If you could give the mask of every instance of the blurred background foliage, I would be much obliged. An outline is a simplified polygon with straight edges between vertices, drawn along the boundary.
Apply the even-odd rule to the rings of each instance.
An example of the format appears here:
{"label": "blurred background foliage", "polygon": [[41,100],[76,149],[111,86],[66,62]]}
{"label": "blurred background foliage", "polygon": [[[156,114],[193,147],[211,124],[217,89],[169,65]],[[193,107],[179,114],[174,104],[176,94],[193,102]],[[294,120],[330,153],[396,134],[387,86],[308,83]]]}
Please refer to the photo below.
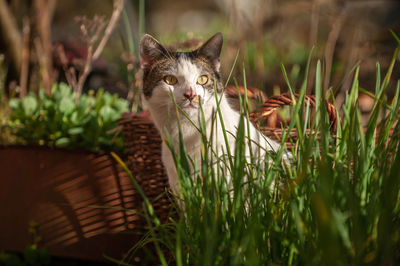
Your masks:
{"label": "blurred background foliage", "polygon": [[[130,85],[126,65],[133,62],[135,71],[138,65],[137,44],[141,34],[145,31],[152,34],[162,42],[173,46],[185,41],[188,46],[195,46],[217,31],[224,32],[225,44],[222,56],[222,72],[227,77],[236,55],[239,50],[239,65],[244,62],[249,71],[247,81],[249,85],[266,91],[271,96],[275,85],[285,90],[284,80],[281,74],[280,63],[284,64],[291,74],[294,82],[302,73],[311,47],[315,47],[314,56],[324,60],[330,77],[325,86],[334,88],[338,91],[344,90],[350,85],[342,79],[357,62],[361,61],[361,73],[360,82],[366,89],[373,88],[375,82],[371,73],[375,73],[375,64],[379,60],[383,66],[388,63],[396,44],[388,30],[400,31],[400,3],[396,1],[358,1],[326,0],[295,1],[291,0],[244,0],[198,1],[176,0],[172,1],[138,0],[126,0],[122,18],[99,59],[94,62],[93,70],[85,85],[88,90],[101,88],[127,96]],[[82,15],[91,18],[95,16],[110,16],[113,9],[113,1],[62,1],[40,0],[25,1],[17,0],[1,0],[2,5],[8,5],[19,31],[20,39],[23,38],[23,21],[28,19],[31,26],[31,35],[40,34],[34,32],[39,21],[36,1],[48,6],[50,33],[52,44],[62,44],[69,60],[84,59],[87,53],[85,45],[80,36],[80,27],[75,18]],[[12,71],[10,67],[15,64],[5,41],[3,29],[0,39],[0,53],[6,54],[6,63],[9,67],[8,81],[19,80],[19,71]],[[55,53],[52,60],[55,68],[59,70],[56,79],[61,81],[64,77]],[[133,49],[129,49],[129,42],[133,42]],[[31,54],[32,64],[37,59]],[[312,93],[312,83],[308,90]],[[242,67],[237,67],[236,72],[240,71]],[[140,4],[145,5],[142,12]],[[233,75],[239,79],[242,75]]]}
{"label": "blurred background foliage", "polygon": [[[3,102],[0,111],[4,117],[9,111],[6,103],[10,97],[24,97],[29,91],[37,95],[42,87],[49,94],[54,83],[66,82],[79,94],[103,89],[127,99],[133,112],[139,110],[140,73],[138,53],[138,41],[144,32],[150,33],[169,47],[179,49],[193,49],[217,31],[224,33],[225,42],[221,58],[223,77],[227,78],[238,54],[238,60],[232,76],[243,85],[242,65],[246,67],[247,85],[264,91],[269,96],[288,91],[280,65],[285,66],[293,87],[298,88],[304,73],[307,58],[313,49],[313,58],[322,60],[324,81],[323,86],[325,90],[332,88],[339,108],[343,102],[345,93],[351,85],[351,69],[360,62],[360,87],[371,92],[375,86],[376,61],[380,61],[383,71],[387,68],[396,43],[389,31],[400,32],[400,5],[399,1],[313,0],[305,1],[283,0],[242,0],[198,1],[176,0],[172,1],[140,0],[101,1],[11,0],[0,0],[0,98]],[[359,101],[361,110],[367,113],[372,109],[372,99],[361,95]],[[108,33],[105,28],[113,19],[118,3],[123,6],[112,32]],[[106,44],[94,58],[92,52],[107,34]],[[311,72],[307,92],[312,95],[314,86],[313,82],[315,73]],[[83,84],[71,84],[71,80],[78,83],[87,65],[91,68],[82,78]],[[394,96],[394,84],[389,84],[388,97]],[[400,77],[400,71],[394,70],[394,80]],[[315,59],[309,69],[315,69]]]}

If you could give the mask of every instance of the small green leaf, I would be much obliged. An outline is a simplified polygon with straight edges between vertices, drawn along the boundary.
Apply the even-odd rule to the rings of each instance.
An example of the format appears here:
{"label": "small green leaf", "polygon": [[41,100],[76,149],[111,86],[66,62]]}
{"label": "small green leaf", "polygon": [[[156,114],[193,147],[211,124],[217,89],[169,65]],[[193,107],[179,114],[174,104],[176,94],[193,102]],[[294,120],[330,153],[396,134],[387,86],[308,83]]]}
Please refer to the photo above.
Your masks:
{"label": "small green leaf", "polygon": [[106,105],[101,108],[99,112],[100,116],[102,117],[104,121],[113,121],[119,118],[119,114],[113,109],[110,106]]}
{"label": "small green leaf", "polygon": [[111,105],[113,100],[113,98],[110,93],[106,92],[105,92],[103,96],[103,98],[106,106],[107,105]]}
{"label": "small green leaf", "polygon": [[50,265],[51,261],[50,253],[49,253],[47,249],[43,248],[42,247],[39,251],[38,249],[39,257],[39,258],[41,265]]}
{"label": "small green leaf", "polygon": [[37,265],[39,261],[39,255],[37,249],[34,245],[30,245],[25,247],[23,254],[25,260],[28,265]]}
{"label": "small green leaf", "polygon": [[9,254],[5,253],[4,256],[1,252],[0,255],[0,263],[1,265],[12,266],[25,265],[23,261],[15,254]]}
{"label": "small green leaf", "polygon": [[13,98],[9,100],[9,104],[10,108],[14,110],[17,109],[18,109],[19,106],[21,101],[19,101],[21,100],[17,98]]}
{"label": "small green leaf", "polygon": [[64,147],[68,146],[71,142],[71,139],[66,137],[63,137],[61,138],[57,140],[56,139],[55,145],[59,147]]}
{"label": "small green leaf", "polygon": [[70,121],[74,124],[79,124],[78,112],[76,111],[75,111],[71,114]]}
{"label": "small green leaf", "polygon": [[72,95],[72,91],[70,87],[65,83],[60,83],[58,87],[59,90],[62,96],[70,96]]}
{"label": "small green leaf", "polygon": [[72,112],[75,107],[75,102],[70,98],[62,98],[62,101],[61,99],[59,108],[61,112],[68,114]]}
{"label": "small green leaf", "polygon": [[26,115],[32,115],[36,108],[37,108],[38,104],[35,96],[33,95],[28,95],[22,100],[22,104],[24,111]]}
{"label": "small green leaf", "polygon": [[129,110],[128,103],[126,100],[122,99],[117,99],[114,104],[117,110],[121,112],[127,112]]}
{"label": "small green leaf", "polygon": [[69,134],[74,135],[82,134],[84,131],[85,130],[81,127],[76,127],[74,128],[70,128],[68,131]]}

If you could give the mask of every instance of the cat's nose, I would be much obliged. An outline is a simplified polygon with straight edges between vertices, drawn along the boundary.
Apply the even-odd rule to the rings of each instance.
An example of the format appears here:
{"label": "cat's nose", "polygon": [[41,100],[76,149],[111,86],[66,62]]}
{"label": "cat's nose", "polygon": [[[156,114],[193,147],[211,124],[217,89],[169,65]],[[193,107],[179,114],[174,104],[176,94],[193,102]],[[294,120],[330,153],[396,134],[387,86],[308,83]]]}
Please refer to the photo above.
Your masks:
{"label": "cat's nose", "polygon": [[189,90],[184,92],[184,97],[190,101],[195,97],[198,95],[192,90]]}

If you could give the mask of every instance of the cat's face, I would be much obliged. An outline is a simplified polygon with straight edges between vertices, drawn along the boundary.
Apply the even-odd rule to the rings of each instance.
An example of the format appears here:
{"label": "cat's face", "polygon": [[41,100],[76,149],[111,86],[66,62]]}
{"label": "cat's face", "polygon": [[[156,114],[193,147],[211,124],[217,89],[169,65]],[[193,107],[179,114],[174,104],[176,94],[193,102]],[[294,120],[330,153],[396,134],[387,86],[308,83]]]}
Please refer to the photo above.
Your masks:
{"label": "cat's face", "polygon": [[205,111],[211,106],[215,106],[214,87],[219,95],[223,89],[221,78],[219,72],[219,58],[223,41],[222,34],[217,33],[198,49],[190,52],[179,52],[169,51],[150,35],[143,36],[140,43],[140,58],[141,66],[144,72],[143,81],[143,93],[148,103],[152,109],[161,112],[166,112],[171,110],[174,106],[173,97],[175,101],[189,116],[194,117],[198,115],[200,106],[201,105]]}

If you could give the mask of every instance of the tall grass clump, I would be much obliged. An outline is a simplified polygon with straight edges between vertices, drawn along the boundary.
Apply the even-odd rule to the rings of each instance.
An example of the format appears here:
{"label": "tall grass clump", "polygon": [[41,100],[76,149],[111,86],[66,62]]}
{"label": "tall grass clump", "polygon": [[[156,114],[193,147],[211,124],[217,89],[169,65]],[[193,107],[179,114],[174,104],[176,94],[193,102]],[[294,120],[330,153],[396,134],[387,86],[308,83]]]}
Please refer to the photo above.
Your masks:
{"label": "tall grass clump", "polygon": [[[360,89],[358,78],[359,68],[355,68],[352,86],[348,91],[336,132],[332,130],[327,113],[320,61],[316,66],[315,92],[316,96],[316,110],[313,118],[304,97],[307,83],[307,75],[292,110],[292,119],[287,129],[296,128],[297,139],[292,149],[293,161],[290,166],[282,162],[283,149],[275,154],[268,153],[264,159],[245,155],[245,148],[250,142],[246,135],[248,124],[244,118],[249,115],[243,107],[236,137],[236,147],[230,147],[225,156],[217,157],[206,131],[204,118],[200,117],[200,131],[203,137],[201,165],[196,165],[186,152],[182,143],[179,149],[170,146],[174,156],[180,183],[180,192],[177,208],[178,215],[167,224],[160,224],[148,202],[147,215],[151,231],[143,243],[155,243],[162,264],[191,265],[342,265],[395,265],[400,259],[400,219],[399,192],[400,186],[399,105],[400,82],[395,83],[396,92],[392,101],[388,102],[385,96],[391,77],[400,47],[400,42],[386,74],[382,78],[379,64],[377,64],[375,94],[371,94],[375,102],[367,127],[363,128],[357,100]],[[287,139],[288,134],[283,134],[282,145]],[[294,91],[287,79],[290,92]],[[231,182],[227,182],[226,175],[231,177]],[[247,104],[246,96],[243,101]]]}

